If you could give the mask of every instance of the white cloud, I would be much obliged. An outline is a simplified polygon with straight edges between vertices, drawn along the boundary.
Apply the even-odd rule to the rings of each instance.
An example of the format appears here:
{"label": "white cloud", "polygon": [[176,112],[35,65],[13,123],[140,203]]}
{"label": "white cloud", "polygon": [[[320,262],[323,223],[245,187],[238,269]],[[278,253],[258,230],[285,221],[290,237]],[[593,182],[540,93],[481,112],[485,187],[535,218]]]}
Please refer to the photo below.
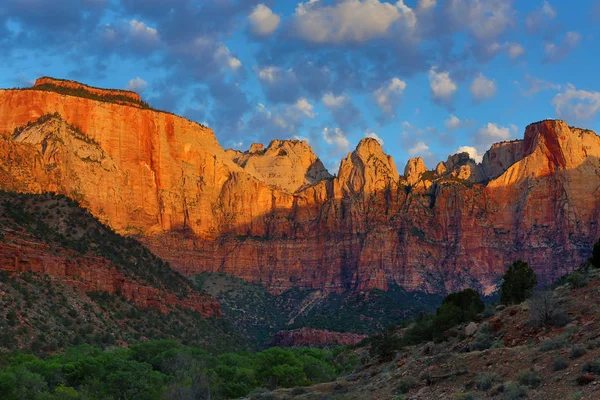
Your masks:
{"label": "white cloud", "polygon": [[529,13],[526,17],[525,23],[528,30],[533,32],[538,30],[548,21],[552,20],[556,18],[557,14],[555,10],[548,1],[544,1],[543,5],[539,8]]}
{"label": "white cloud", "polygon": [[459,128],[461,126],[461,122],[459,118],[454,115],[450,115],[450,117],[444,122],[446,129],[451,130],[452,130]]}
{"label": "white cloud", "polygon": [[429,152],[429,146],[425,143],[422,141],[420,141],[416,143],[411,147],[408,150],[409,155],[412,156],[421,155]]}
{"label": "white cloud", "polygon": [[511,59],[514,60],[525,54],[525,48],[521,44],[513,42],[505,42],[503,45],[497,42],[493,42],[488,48],[488,53],[494,54],[500,52],[506,52]]}
{"label": "white cloud", "polygon": [[293,107],[300,112],[306,116],[310,118],[314,118],[316,116],[313,112],[313,105],[310,104],[306,98],[299,98]]}
{"label": "white cloud", "polygon": [[344,0],[332,5],[328,5],[318,0],[311,0],[304,3],[299,3],[292,18],[294,27],[293,32],[306,41],[317,43],[361,43],[390,34],[393,26],[396,30],[412,33],[416,29],[417,19],[413,10],[404,4],[403,0],[399,0],[394,4],[377,0]]}
{"label": "white cloud", "polygon": [[144,23],[140,21],[134,19],[129,22],[130,33],[133,38],[140,41],[145,43],[150,44],[159,40],[159,38],[157,30],[148,26]]}
{"label": "white cloud", "polygon": [[527,89],[522,90],[522,93],[527,96],[534,95],[542,91],[551,90],[561,90],[561,85],[548,81],[536,78],[526,74],[525,77],[525,81],[528,87]]}
{"label": "white cloud", "polygon": [[374,92],[374,95],[377,103],[381,110],[389,114],[393,114],[395,108],[399,102],[402,94],[406,87],[406,83],[398,78],[392,78],[392,79]]}
{"label": "white cloud", "polygon": [[579,90],[574,86],[569,84],[562,93],[557,94],[552,100],[557,116],[564,118],[580,120],[588,119],[594,117],[600,110],[600,92],[592,92],[583,90]]}
{"label": "white cloud", "polygon": [[556,62],[563,60],[569,53],[575,49],[581,40],[581,34],[572,31],[566,33],[562,41],[558,44],[549,42],[545,44],[544,49],[545,61]]}
{"label": "white cloud", "polygon": [[276,82],[280,77],[281,73],[281,69],[278,67],[272,66],[268,66],[258,70],[258,78],[262,81],[272,84]]}
{"label": "white cloud", "polygon": [[471,146],[462,146],[458,148],[454,154],[461,153],[465,152],[469,154],[470,157],[478,163],[482,162],[483,155],[479,153],[477,149],[475,147]]}
{"label": "white cloud", "polygon": [[501,35],[509,26],[514,24],[514,12],[511,1],[503,0],[453,0],[448,2],[447,13],[456,26],[461,27],[466,26],[476,39],[489,42]]}
{"label": "white cloud", "polygon": [[345,95],[336,96],[332,93],[331,92],[324,94],[324,95],[322,99],[324,105],[328,108],[337,108],[342,106],[349,100],[347,96]]}
{"label": "white cloud", "polygon": [[272,12],[272,10],[268,7],[263,4],[259,4],[253,9],[252,13],[248,16],[250,23],[251,30],[255,35],[262,36],[267,36],[272,34],[277,28],[281,20],[280,16]]}
{"label": "white cloud", "polygon": [[437,0],[419,0],[416,8],[419,12],[431,9],[437,5]]}
{"label": "white cloud", "polygon": [[501,127],[494,123],[489,123],[477,130],[475,137],[476,148],[482,152],[487,150],[493,143],[507,141],[514,137],[518,128],[512,124],[507,127]]}
{"label": "white cloud", "polygon": [[378,136],[375,132],[368,130],[366,130],[364,136],[368,138],[372,138],[378,141],[381,146],[385,145],[384,144],[384,142],[382,138]]}
{"label": "white cloud", "polygon": [[430,86],[432,93],[433,98],[438,100],[442,100],[448,102],[451,100],[453,95],[457,90],[457,86],[451,78],[448,72],[437,72],[435,67],[429,71],[429,76]]}
{"label": "white cloud", "polygon": [[215,58],[229,66],[230,69],[235,71],[243,65],[240,60],[232,56],[230,51],[228,47],[222,44],[220,44],[215,53]]}
{"label": "white cloud", "polygon": [[479,73],[474,79],[470,87],[470,91],[475,101],[481,101],[486,100],[492,97],[496,94],[496,86],[494,81],[485,77],[482,73]]}
{"label": "white cloud", "polygon": [[322,133],[324,139],[327,144],[335,146],[337,152],[345,152],[349,151],[350,147],[349,141],[342,130],[338,128],[328,128],[324,128]]}
{"label": "white cloud", "polygon": [[137,77],[128,81],[127,90],[138,92],[145,90],[147,86],[147,82],[139,77]]}

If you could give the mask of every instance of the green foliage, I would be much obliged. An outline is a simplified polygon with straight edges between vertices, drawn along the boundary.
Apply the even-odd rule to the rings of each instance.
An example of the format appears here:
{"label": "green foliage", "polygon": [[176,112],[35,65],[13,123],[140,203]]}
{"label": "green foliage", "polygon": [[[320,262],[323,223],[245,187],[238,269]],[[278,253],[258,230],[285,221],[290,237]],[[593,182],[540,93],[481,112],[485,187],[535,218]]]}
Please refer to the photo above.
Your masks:
{"label": "green foliage", "polygon": [[559,357],[555,359],[553,363],[553,371],[561,371],[567,368],[569,364],[568,361],[561,357]]}
{"label": "green foliage", "polygon": [[490,331],[489,326],[487,322],[482,324],[477,333],[473,342],[471,343],[470,348],[472,350],[480,351],[488,349],[494,344],[494,341]]}
{"label": "green foliage", "polygon": [[586,353],[586,350],[584,346],[580,344],[576,344],[571,347],[569,354],[570,359],[576,359],[582,356]]}
{"label": "green foliage", "polygon": [[517,260],[509,267],[503,278],[503,282],[500,289],[500,302],[503,304],[517,304],[522,302],[531,296],[533,290],[538,282],[535,272],[529,267],[527,263],[521,260]]}
{"label": "green foliage", "polygon": [[527,397],[527,392],[518,382],[510,381],[504,384],[504,388],[503,395],[504,400],[512,400],[523,399]]}
{"label": "green foliage", "polygon": [[392,360],[397,352],[402,348],[402,339],[396,332],[396,328],[394,325],[390,325],[380,334],[371,338],[370,349],[369,349],[371,356],[375,356],[382,362],[387,362]]}
{"label": "green foliage", "polygon": [[224,399],[244,397],[259,387],[271,388],[304,386],[335,379],[337,366],[331,351],[304,348],[292,349],[273,348],[257,353],[227,353],[215,356],[199,348],[181,345],[176,342],[163,340],[136,344],[128,348],[115,348],[104,350],[87,345],[72,347],[63,353],[39,359],[32,355],[20,354],[11,358],[6,366],[0,369],[0,391],[5,399],[84,399],[88,398],[141,399],[154,399],[207,398]]}
{"label": "green foliage", "polygon": [[538,388],[541,384],[541,377],[539,373],[532,370],[526,370],[517,372],[517,379],[520,384],[527,386],[531,388]]}
{"label": "green foliage", "polygon": [[484,374],[477,376],[475,382],[477,389],[484,391],[490,390],[495,382],[497,381],[497,377],[496,374],[490,373],[484,373]]}
{"label": "green foliage", "polygon": [[585,363],[582,367],[582,372],[587,373],[591,373],[596,375],[600,375],[600,358],[599,360],[591,361]]}
{"label": "green foliage", "polygon": [[588,282],[587,281],[586,277],[581,273],[576,271],[567,276],[566,280],[567,280],[568,284],[574,288],[581,288],[586,286]]}
{"label": "green foliage", "polygon": [[438,340],[442,339],[445,331],[461,323],[474,320],[484,310],[485,306],[481,300],[478,292],[469,288],[456,293],[449,294],[444,300],[441,307],[437,309],[437,313],[433,320],[433,337]]}
{"label": "green foliage", "polygon": [[557,336],[557,337],[544,340],[540,346],[540,351],[546,352],[547,351],[555,350],[560,349],[566,346],[568,342],[568,339],[564,336]]}
{"label": "green foliage", "polygon": [[399,381],[398,385],[396,387],[396,393],[399,394],[405,394],[407,393],[415,387],[416,387],[417,383],[416,379],[410,376],[405,376],[407,377],[402,377]]}

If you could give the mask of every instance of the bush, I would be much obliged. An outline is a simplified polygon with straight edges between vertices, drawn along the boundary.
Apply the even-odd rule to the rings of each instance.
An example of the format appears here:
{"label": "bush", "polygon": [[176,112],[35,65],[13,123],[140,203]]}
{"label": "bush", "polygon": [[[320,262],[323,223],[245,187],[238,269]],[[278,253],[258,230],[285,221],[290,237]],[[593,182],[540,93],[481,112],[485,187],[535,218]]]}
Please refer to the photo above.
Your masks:
{"label": "bush", "polygon": [[596,375],[600,375],[600,360],[594,360],[596,361],[592,361],[585,363],[582,367],[582,371],[585,373],[591,373]]}
{"label": "bush", "polygon": [[513,400],[522,399],[527,397],[527,393],[525,389],[517,382],[510,381],[504,384],[504,388],[503,397],[506,400]]}
{"label": "bush", "polygon": [[467,392],[465,393],[460,393],[455,395],[455,400],[475,400],[476,398],[473,392]]}
{"label": "bush", "polygon": [[573,272],[573,273],[569,275],[566,279],[570,286],[574,288],[581,288],[586,286],[588,282],[584,275],[579,272]]}
{"label": "bush", "polygon": [[568,361],[561,357],[560,357],[556,359],[555,360],[553,364],[553,371],[561,371],[567,368],[569,364]]}
{"label": "bush", "polygon": [[536,293],[529,301],[530,322],[538,327],[555,326],[564,326],[567,322],[567,317],[565,312],[558,304],[554,296],[552,291],[542,291]]}
{"label": "bush", "polygon": [[397,335],[395,326],[391,325],[380,334],[372,338],[369,351],[371,355],[377,357],[380,362],[387,362],[392,360],[397,352],[402,348],[402,338]]}
{"label": "bush", "polygon": [[566,346],[567,342],[568,342],[566,337],[564,336],[558,336],[554,338],[547,339],[543,341],[540,347],[540,351],[546,352],[547,351],[555,350],[560,349]]}
{"label": "bush", "polygon": [[407,393],[415,387],[416,387],[417,383],[417,381],[412,377],[409,376],[401,378],[396,388],[396,393],[399,394],[405,394]]}
{"label": "bush", "polygon": [[584,346],[580,344],[577,344],[573,346],[570,351],[570,355],[569,355],[571,359],[576,359],[582,356],[586,353],[585,347]]}
{"label": "bush", "polygon": [[538,388],[541,384],[541,377],[539,373],[532,370],[526,370],[520,371],[517,375],[517,379],[520,384],[527,386],[531,388]]}
{"label": "bush", "polygon": [[484,391],[486,391],[492,388],[493,384],[497,381],[497,377],[495,374],[491,373],[486,373],[481,375],[477,376],[476,381],[475,381],[477,389]]}
{"label": "bush", "polygon": [[480,351],[488,349],[493,345],[494,341],[489,329],[489,325],[487,323],[483,323],[480,328],[476,335],[474,340],[470,346],[471,351]]}
{"label": "bush", "polygon": [[443,333],[447,330],[461,323],[474,320],[485,308],[484,304],[481,300],[478,292],[469,288],[458,292],[449,294],[444,300],[441,307],[437,309],[436,315],[433,320],[433,337],[438,340],[443,338]]}
{"label": "bush", "polygon": [[517,304],[522,302],[531,296],[533,290],[537,284],[537,278],[535,272],[530,268],[526,262],[519,260],[513,263],[508,269],[503,278],[503,282],[500,289],[501,294],[500,301],[503,304]]}

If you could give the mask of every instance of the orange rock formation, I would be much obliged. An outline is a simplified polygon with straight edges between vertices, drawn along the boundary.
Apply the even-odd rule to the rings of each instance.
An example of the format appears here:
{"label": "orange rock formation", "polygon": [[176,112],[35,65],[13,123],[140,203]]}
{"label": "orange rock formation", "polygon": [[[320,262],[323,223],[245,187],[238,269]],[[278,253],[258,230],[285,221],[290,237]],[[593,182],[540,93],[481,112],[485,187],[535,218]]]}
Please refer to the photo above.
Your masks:
{"label": "orange rock formation", "polygon": [[[524,140],[495,144],[480,164],[455,155],[434,171],[425,171],[421,161],[410,160],[405,177],[399,176],[394,163],[375,140],[365,139],[342,161],[336,178],[329,177],[306,143],[277,140],[267,147],[254,146],[250,152],[223,151],[210,129],[168,113],[32,89],[0,91],[0,132],[7,133],[0,144],[0,187],[32,192],[55,191],[77,198],[94,214],[120,233],[135,235],[181,272],[222,271],[264,285],[276,293],[295,286],[336,291],[348,289],[386,289],[391,282],[412,290],[443,292],[471,286],[490,294],[509,263],[520,257],[530,263],[545,283],[565,273],[587,258],[600,233],[598,226],[600,203],[600,138],[593,132],[569,127],[564,121],[545,121],[528,126]],[[45,114],[57,112],[61,117],[13,131]]]}

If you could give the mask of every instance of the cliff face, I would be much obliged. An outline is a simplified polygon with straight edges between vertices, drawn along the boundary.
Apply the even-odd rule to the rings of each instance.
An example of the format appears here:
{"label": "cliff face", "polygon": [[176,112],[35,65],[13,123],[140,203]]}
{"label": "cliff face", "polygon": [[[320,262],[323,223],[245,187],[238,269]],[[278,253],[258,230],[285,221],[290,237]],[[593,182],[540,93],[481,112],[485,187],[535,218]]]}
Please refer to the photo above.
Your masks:
{"label": "cliff face", "polygon": [[34,192],[55,191],[77,198],[95,215],[121,233],[135,235],[181,272],[221,271],[264,285],[275,293],[293,287],[339,290],[385,288],[392,281],[410,290],[447,291],[471,286],[489,294],[509,263],[520,257],[530,263],[543,281],[550,281],[571,269],[586,258],[599,233],[600,138],[592,132],[571,128],[561,121],[546,121],[528,126],[524,140],[494,145],[480,165],[457,156],[438,166],[437,172],[427,171],[418,159],[411,160],[400,178],[393,161],[374,140],[365,139],[341,162],[337,177],[331,179],[305,144],[292,141],[274,141],[268,147],[254,146],[249,152],[223,151],[210,130],[185,119],[157,111],[36,90],[0,90],[0,132],[11,132],[43,115],[56,112],[60,115],[5,136],[0,146],[2,187]]}
{"label": "cliff face", "polygon": [[344,345],[350,345],[355,344],[368,337],[368,335],[364,335],[349,333],[334,332],[323,330],[308,328],[294,330],[277,332],[269,343],[270,346],[290,347],[299,346],[321,346]]}

